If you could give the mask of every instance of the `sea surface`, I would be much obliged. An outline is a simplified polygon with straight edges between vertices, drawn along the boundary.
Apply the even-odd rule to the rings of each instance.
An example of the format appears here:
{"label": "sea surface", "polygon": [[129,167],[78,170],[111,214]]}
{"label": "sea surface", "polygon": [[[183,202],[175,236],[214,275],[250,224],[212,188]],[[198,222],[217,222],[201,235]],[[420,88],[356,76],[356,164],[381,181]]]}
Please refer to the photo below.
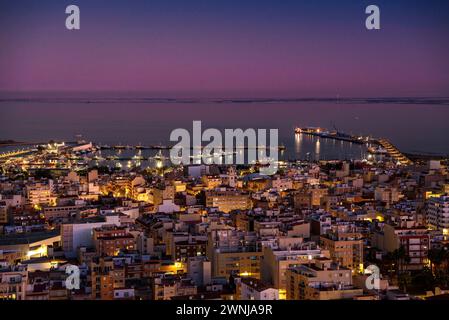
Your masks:
{"label": "sea surface", "polygon": [[184,128],[191,132],[193,120],[202,120],[202,129],[215,128],[222,130],[228,128],[279,129],[279,143],[287,147],[282,157],[290,159],[356,159],[367,157],[366,147],[355,144],[295,134],[294,127],[322,127],[351,134],[387,138],[402,151],[413,153],[438,154],[449,154],[449,99],[435,98],[408,98],[346,99],[290,98],[286,99],[272,98],[259,99],[241,98],[196,98],[152,96],[147,94],[51,94],[35,93],[0,94],[0,141],[9,139],[35,143],[56,140],[73,141],[80,138],[102,144],[114,145],[118,144],[129,145],[173,144],[170,140],[170,133],[177,128]]}

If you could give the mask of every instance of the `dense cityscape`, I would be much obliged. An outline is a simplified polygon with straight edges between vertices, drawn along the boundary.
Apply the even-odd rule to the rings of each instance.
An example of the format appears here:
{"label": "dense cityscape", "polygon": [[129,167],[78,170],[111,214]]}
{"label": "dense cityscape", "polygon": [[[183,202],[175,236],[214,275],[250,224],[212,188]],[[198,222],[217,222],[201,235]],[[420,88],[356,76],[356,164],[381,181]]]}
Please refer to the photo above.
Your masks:
{"label": "dense cityscape", "polygon": [[449,289],[449,0],[378,0],[374,1],[296,0],[162,0],[94,1],[17,0],[0,2],[0,319],[15,316],[36,320],[40,318],[164,319],[173,316],[177,319],[351,319],[379,318],[433,320],[448,312]]}
{"label": "dense cityscape", "polygon": [[[358,160],[280,160],[277,174],[269,176],[259,174],[260,164],[235,165],[197,164],[173,166],[160,149],[151,159],[140,156],[143,146],[136,147],[135,155],[122,166],[118,156],[103,157],[100,151],[109,148],[84,141],[69,143],[51,141],[45,144],[0,155],[0,299],[19,300],[363,300],[395,300],[440,299],[449,297],[449,178],[447,159],[408,159],[397,150],[371,149],[373,156]],[[143,160],[152,160],[150,165],[141,166]],[[115,146],[119,154],[127,146]],[[296,135],[309,134],[297,130]]]}

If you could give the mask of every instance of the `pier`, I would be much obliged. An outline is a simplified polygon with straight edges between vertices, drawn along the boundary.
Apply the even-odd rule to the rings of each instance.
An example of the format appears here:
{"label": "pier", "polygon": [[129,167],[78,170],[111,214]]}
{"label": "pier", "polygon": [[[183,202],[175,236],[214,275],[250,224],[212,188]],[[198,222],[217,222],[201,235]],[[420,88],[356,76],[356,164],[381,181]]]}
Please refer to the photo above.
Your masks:
{"label": "pier", "polygon": [[386,150],[391,157],[401,164],[409,165],[413,163],[410,159],[400,152],[398,148],[391,144],[388,140],[384,139],[378,139],[377,142],[380,146]]}
{"label": "pier", "polygon": [[295,128],[295,134],[305,134],[320,137],[320,138],[338,140],[352,143],[361,144],[370,144],[377,145],[385,149],[387,154],[393,159],[400,164],[407,165],[413,164],[413,162],[396,147],[390,142],[386,139],[376,139],[366,136],[355,136],[348,134],[336,131],[329,131],[323,128],[314,128],[309,127],[305,128]]}
{"label": "pier", "polygon": [[32,150],[16,150],[18,151],[13,151],[7,152],[0,154],[0,159],[4,159],[21,155],[26,154],[32,152]]}
{"label": "pier", "polygon": [[313,128],[307,127],[309,128],[296,128],[295,133],[315,136],[326,139],[330,139],[348,142],[358,144],[364,144],[369,141],[369,137],[364,137],[354,136],[344,133],[336,131],[329,131],[323,128]]}

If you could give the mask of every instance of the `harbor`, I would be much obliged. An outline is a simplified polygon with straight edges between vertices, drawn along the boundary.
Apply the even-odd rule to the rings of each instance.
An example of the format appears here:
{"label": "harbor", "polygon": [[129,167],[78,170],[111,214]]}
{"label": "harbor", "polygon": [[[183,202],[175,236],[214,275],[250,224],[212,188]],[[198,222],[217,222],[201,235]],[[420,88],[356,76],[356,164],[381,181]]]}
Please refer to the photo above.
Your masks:
{"label": "harbor", "polygon": [[[101,144],[95,147],[98,149],[103,150],[169,150],[174,146],[168,145],[148,145],[146,146],[141,144],[135,145],[116,145],[112,146],[106,145],[101,145]],[[253,149],[259,149],[265,146],[244,146],[240,147],[238,146],[234,146],[234,149],[240,149],[244,150]],[[286,147],[282,144],[277,147],[281,151],[286,149]],[[266,149],[270,149],[270,147],[266,147]],[[189,148],[194,150],[194,147]]]}
{"label": "harbor", "polygon": [[396,163],[404,165],[410,165],[414,162],[411,160],[388,140],[384,138],[374,138],[370,136],[357,135],[353,135],[341,132],[337,130],[329,130],[325,128],[317,127],[303,127],[305,128],[296,127],[294,133],[314,136],[325,139],[329,139],[347,142],[362,145],[366,145],[370,154],[387,155],[393,159]]}
{"label": "harbor", "polygon": [[[447,155],[431,154],[412,154],[402,151],[388,139],[364,135],[353,135],[336,129],[330,130],[323,127],[296,127],[294,144],[289,143],[288,148],[282,143],[277,147],[280,152],[280,157],[287,160],[304,159],[326,160],[345,159],[363,159],[374,160],[389,158],[397,164],[404,165],[410,165],[421,160],[436,159],[448,159]],[[40,149],[50,149],[54,152],[60,147],[67,150],[67,156],[65,160],[76,162],[86,158],[96,163],[106,163],[114,165],[115,162],[122,162],[126,166],[129,162],[138,164],[169,159],[168,151],[172,148],[172,145],[159,143],[155,144],[144,144],[140,143],[134,144],[112,143],[108,144],[87,142],[83,140],[57,143],[53,141],[42,144],[21,143],[20,149],[16,149],[11,146],[5,147],[0,152],[0,160],[3,162],[11,159],[23,157],[35,153]],[[251,146],[245,146],[241,148],[236,147],[233,153],[256,148]],[[214,157],[235,156],[225,152],[214,153]],[[315,140],[301,140],[300,136],[308,136]],[[341,146],[336,147],[331,141],[341,141]],[[308,148],[303,149],[306,143],[310,144]],[[334,149],[329,151],[323,148]],[[26,164],[30,166],[33,162]]]}
{"label": "harbor", "polygon": [[299,134],[303,134],[315,136],[326,139],[331,139],[348,142],[359,144],[364,144],[369,142],[369,137],[358,136],[354,136],[334,130],[330,131],[326,129],[318,127],[312,127],[298,128],[295,129],[295,133]]}

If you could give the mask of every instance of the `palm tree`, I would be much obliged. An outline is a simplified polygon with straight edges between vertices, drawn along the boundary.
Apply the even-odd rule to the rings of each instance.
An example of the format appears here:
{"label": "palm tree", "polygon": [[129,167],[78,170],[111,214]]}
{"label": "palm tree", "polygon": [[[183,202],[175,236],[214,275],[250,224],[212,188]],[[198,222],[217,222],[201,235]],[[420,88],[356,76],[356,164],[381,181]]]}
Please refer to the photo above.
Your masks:
{"label": "palm tree", "polygon": [[397,265],[396,272],[399,277],[399,274],[403,272],[406,265],[410,262],[410,258],[408,255],[404,246],[400,246],[398,249],[394,250],[392,254],[394,259],[395,259]]}
{"label": "palm tree", "polygon": [[395,272],[395,268],[398,266],[395,263],[395,258],[392,252],[387,252],[387,254],[383,257],[381,266],[382,270],[384,270],[385,273],[388,274],[389,279],[393,279],[393,273]]}
{"label": "palm tree", "polygon": [[415,289],[421,292],[423,291],[432,290],[435,288],[436,280],[430,268],[426,267],[424,267],[420,272],[414,275],[412,282]]}
{"label": "palm tree", "polygon": [[439,286],[445,288],[449,286],[449,273],[443,270],[437,270],[435,273],[435,284]]}
{"label": "palm tree", "polygon": [[428,253],[428,258],[430,262],[430,269],[434,272],[435,272],[440,269],[441,265],[446,258],[447,260],[447,251],[442,248],[440,249],[430,249]]}
{"label": "palm tree", "polygon": [[449,252],[447,248],[448,247],[444,247],[439,249],[433,249],[429,250],[428,257],[431,265],[431,269],[430,269],[435,277],[435,281],[437,285],[445,287],[449,285]]}
{"label": "palm tree", "polygon": [[405,292],[407,292],[407,288],[412,284],[412,278],[409,272],[403,272],[405,273],[401,273],[398,277],[398,282],[400,289],[401,289]]}

